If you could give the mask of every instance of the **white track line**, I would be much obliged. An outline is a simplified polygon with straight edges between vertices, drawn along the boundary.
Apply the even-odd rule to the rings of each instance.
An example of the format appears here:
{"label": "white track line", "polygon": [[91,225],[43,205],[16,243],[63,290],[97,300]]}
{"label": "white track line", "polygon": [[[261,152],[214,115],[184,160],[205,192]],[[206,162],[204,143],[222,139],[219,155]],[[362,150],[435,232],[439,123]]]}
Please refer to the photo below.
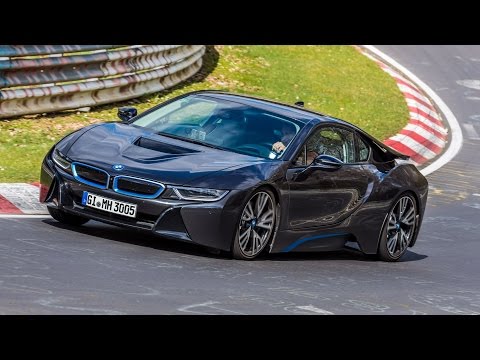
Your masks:
{"label": "white track line", "polygon": [[464,123],[463,126],[465,130],[467,133],[467,137],[472,140],[480,140],[480,138],[473,124],[469,123]]}
{"label": "white track line", "polygon": [[445,143],[446,143],[444,140],[440,139],[430,132],[420,126],[409,123],[409,124],[402,129],[405,130],[412,131],[416,133],[437,146],[442,148],[445,147]]}
{"label": "white track line", "polygon": [[11,203],[18,209],[25,214],[33,215],[42,214],[46,214],[46,209],[45,205],[38,202],[39,188],[31,184],[25,183],[2,183],[0,186],[0,195],[2,196]]}
{"label": "white track line", "polygon": [[424,102],[428,104],[430,104],[430,101],[424,96],[417,91],[405,85],[399,83],[397,84],[399,88],[403,93],[407,93],[411,95],[417,99]]}
{"label": "white track line", "polygon": [[427,126],[440,133],[447,135],[448,131],[444,128],[435,123],[434,123],[422,115],[415,113],[410,113],[410,118],[414,120],[417,120],[421,122]]}
{"label": "white track line", "polygon": [[31,215],[13,214],[0,214],[0,218],[12,218],[31,219],[35,219],[52,218],[48,215]]}
{"label": "white track line", "polygon": [[385,71],[393,77],[397,79],[404,80],[404,81],[407,80],[403,78],[399,73],[388,67],[383,66],[383,63],[381,66],[384,71]]}
{"label": "white track line", "polygon": [[406,98],[407,105],[413,107],[422,111],[434,119],[440,121],[442,121],[439,115],[431,108],[429,108],[425,106],[417,101],[412,99]]}
{"label": "white track line", "polygon": [[306,306],[296,306],[298,309],[310,311],[321,315],[333,315],[335,314],[331,312],[323,309],[321,309],[312,305],[308,305]]}
{"label": "white track line", "polygon": [[391,137],[388,139],[399,142],[403,145],[409,147],[413,151],[418,154],[427,159],[431,159],[435,157],[437,155],[436,153],[414,139],[407,135],[403,134],[398,134],[396,135]]}
{"label": "white track line", "polygon": [[411,80],[434,101],[445,117],[451,130],[451,136],[452,136],[450,144],[448,148],[440,157],[427,167],[421,170],[423,175],[427,175],[439,169],[453,159],[458,153],[462,147],[463,139],[462,130],[455,116],[449,108],[437,94],[427,85],[411,72],[396,61],[372,45],[364,45],[364,47],[376,55],[384,61],[395,67],[404,74]]}

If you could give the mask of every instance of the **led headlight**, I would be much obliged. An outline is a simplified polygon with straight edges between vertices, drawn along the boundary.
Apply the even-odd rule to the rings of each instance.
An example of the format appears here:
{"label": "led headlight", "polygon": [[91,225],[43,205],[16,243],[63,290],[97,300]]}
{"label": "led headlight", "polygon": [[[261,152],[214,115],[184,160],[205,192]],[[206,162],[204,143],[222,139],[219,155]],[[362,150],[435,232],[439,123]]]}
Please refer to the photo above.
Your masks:
{"label": "led headlight", "polygon": [[199,201],[205,201],[210,202],[217,201],[223,198],[228,192],[228,190],[222,190],[201,188],[181,187],[170,187],[173,191],[169,197],[172,198],[176,198],[184,200]]}
{"label": "led headlight", "polygon": [[52,158],[56,165],[65,170],[69,170],[71,166],[71,163],[66,156],[56,149],[54,149],[54,151],[52,153]]}

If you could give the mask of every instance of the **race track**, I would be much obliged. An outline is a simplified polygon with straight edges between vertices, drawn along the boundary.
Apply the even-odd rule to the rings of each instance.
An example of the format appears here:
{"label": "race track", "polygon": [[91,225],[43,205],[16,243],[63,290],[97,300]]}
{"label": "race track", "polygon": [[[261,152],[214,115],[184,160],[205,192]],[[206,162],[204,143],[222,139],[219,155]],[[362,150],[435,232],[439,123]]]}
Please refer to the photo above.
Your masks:
{"label": "race track", "polygon": [[33,218],[0,218],[0,314],[353,314],[480,314],[480,140],[480,46],[380,46],[377,47],[406,67],[432,88],[451,109],[461,124],[464,137],[463,147],[454,160],[429,176],[430,192],[425,218],[417,243],[398,263],[382,263],[353,252],[268,255],[257,261],[243,262],[208,253],[204,249],[94,222],[79,228],[67,227],[45,217]]}

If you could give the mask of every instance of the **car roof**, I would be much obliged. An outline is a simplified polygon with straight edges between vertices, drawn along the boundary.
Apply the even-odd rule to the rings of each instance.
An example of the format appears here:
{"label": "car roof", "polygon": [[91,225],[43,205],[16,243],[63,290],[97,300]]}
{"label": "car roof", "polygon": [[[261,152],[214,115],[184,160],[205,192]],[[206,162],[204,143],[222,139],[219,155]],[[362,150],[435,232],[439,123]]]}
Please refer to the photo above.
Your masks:
{"label": "car roof", "polygon": [[299,107],[256,97],[220,91],[210,90],[201,90],[191,93],[191,95],[201,95],[234,102],[244,105],[262,109],[268,111],[281,115],[295,119],[304,123],[307,123],[315,119],[322,121],[336,122],[348,124],[347,122],[316,112]]}

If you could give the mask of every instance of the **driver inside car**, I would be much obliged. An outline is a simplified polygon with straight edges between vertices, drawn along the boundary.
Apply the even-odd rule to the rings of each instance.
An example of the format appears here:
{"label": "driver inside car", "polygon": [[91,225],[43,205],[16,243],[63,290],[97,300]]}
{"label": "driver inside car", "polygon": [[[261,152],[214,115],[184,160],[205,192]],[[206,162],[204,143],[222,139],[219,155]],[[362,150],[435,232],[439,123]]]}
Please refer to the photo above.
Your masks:
{"label": "driver inside car", "polygon": [[281,129],[282,136],[280,140],[276,142],[272,145],[272,150],[276,152],[277,153],[281,153],[286,147],[291,140],[292,140],[296,133],[295,128],[284,122]]}

